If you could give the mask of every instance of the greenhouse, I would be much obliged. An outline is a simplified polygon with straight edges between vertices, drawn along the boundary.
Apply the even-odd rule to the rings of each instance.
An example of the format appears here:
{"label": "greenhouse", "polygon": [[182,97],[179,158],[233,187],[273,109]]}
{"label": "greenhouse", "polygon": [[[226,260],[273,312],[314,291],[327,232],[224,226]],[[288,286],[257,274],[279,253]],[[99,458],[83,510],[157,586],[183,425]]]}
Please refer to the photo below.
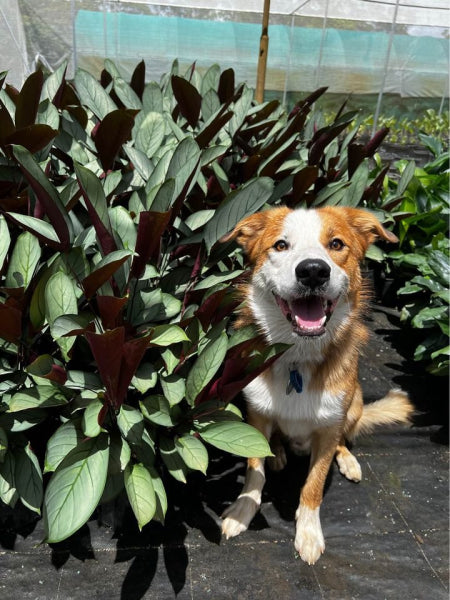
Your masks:
{"label": "greenhouse", "polygon": [[[447,0],[350,0],[343,2],[324,0],[274,0],[270,3],[269,46],[266,82],[267,94],[275,94],[290,102],[299,94],[326,85],[330,94],[362,96],[364,104],[374,113],[383,93],[402,100],[404,112],[422,106],[443,112],[447,107],[449,80],[449,8]],[[13,81],[19,84],[40,63],[52,70],[67,60],[69,78],[79,66],[99,75],[105,56],[114,61],[124,75],[130,76],[135,64],[142,59],[146,60],[148,77],[156,79],[169,70],[173,60],[178,59],[186,68],[193,62],[205,69],[213,63],[226,64],[234,69],[238,80],[255,86],[263,1],[213,0],[150,3],[138,0],[51,0],[39,5],[33,0],[0,0],[0,48],[4,66],[11,71]]]}

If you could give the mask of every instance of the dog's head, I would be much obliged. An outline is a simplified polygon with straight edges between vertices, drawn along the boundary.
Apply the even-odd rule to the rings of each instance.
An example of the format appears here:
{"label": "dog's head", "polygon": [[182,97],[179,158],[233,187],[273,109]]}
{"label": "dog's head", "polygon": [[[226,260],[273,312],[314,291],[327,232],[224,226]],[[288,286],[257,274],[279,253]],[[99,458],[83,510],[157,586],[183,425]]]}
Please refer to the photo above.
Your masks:
{"label": "dog's head", "polygon": [[371,213],[359,209],[335,207],[327,207],[315,210],[290,210],[284,206],[252,215],[242,220],[224,240],[235,239],[242,247],[253,267],[252,285],[257,288],[259,297],[272,308],[277,307],[296,335],[314,337],[323,335],[337,308],[344,305],[348,307],[358,302],[361,279],[359,264],[370,244],[378,237],[391,242],[397,242],[396,236],[385,229]]}

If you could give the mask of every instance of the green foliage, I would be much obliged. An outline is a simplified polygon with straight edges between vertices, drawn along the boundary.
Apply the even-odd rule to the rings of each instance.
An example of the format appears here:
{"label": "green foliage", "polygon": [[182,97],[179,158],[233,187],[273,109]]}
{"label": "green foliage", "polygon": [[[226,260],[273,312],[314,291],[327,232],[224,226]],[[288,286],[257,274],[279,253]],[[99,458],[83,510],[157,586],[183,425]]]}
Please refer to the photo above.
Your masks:
{"label": "green foliage", "polygon": [[393,221],[395,233],[399,236],[399,248],[388,253],[380,254],[392,276],[400,283],[399,296],[402,320],[415,329],[423,330],[424,334],[414,353],[414,359],[425,362],[432,375],[448,375],[449,361],[449,316],[450,282],[449,261],[450,255],[448,238],[450,205],[448,190],[449,152],[444,152],[440,141],[427,136],[421,136],[421,141],[434,155],[434,159],[422,168],[415,167],[414,162],[400,161],[396,163],[398,178],[385,177],[381,197],[377,207],[385,221]]}
{"label": "green foliage", "polygon": [[449,314],[450,292],[450,274],[449,261],[450,251],[448,238],[442,234],[433,235],[431,243],[419,248],[413,253],[392,253],[395,271],[405,270],[413,275],[398,292],[402,301],[402,320],[409,322],[413,328],[425,330],[425,335],[415,350],[414,355],[415,360],[426,361],[429,371],[436,375],[448,375],[449,369]]}
{"label": "green foliage", "polygon": [[[318,206],[325,203],[357,206],[364,198],[378,195],[367,162],[383,138],[380,134],[364,146],[354,142],[356,130],[346,131],[356,114],[340,112],[329,126],[316,127],[309,108],[325,89],[313,93],[287,114],[276,101],[257,105],[246,85],[235,86],[233,71],[213,66],[202,76],[192,67],[184,77],[178,73],[177,62],[160,83],[146,83],[142,62],[128,85],[109,60],[99,81],[80,69],[73,84],[66,81],[64,65],[48,77],[39,72],[30,75],[20,92],[5,84],[0,90],[0,499],[11,507],[19,500],[33,511],[43,510],[47,541],[56,542],[72,534],[89,519],[98,504],[126,492],[140,528],[154,518],[162,521],[168,505],[163,483],[169,475],[184,482],[192,470],[207,471],[207,444],[244,456],[263,456],[271,453],[264,436],[241,421],[241,415],[230,401],[286,349],[280,346],[259,350],[252,327],[233,332],[230,322],[236,301],[231,287],[242,278],[246,266],[235,245],[217,243],[244,216],[280,201],[292,206]],[[41,469],[48,474],[43,485]]]}
{"label": "green foliage", "polygon": [[[413,119],[406,117],[399,119],[393,116],[380,115],[377,124],[380,128],[385,127],[389,129],[389,133],[386,139],[387,142],[398,144],[416,144],[420,143],[422,135],[430,136],[437,140],[442,144],[448,147],[449,117],[449,111],[444,111],[440,114],[430,107],[424,111],[421,117]],[[374,122],[373,115],[369,115],[362,120],[360,124],[360,134],[370,135]]]}

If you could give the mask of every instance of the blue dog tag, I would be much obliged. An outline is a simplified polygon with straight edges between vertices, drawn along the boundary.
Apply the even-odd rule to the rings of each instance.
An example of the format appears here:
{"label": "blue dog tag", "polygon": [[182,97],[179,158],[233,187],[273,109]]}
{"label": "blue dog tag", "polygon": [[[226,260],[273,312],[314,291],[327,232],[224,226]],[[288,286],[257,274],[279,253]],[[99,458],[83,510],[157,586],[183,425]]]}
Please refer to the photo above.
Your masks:
{"label": "blue dog tag", "polygon": [[303,381],[302,376],[296,368],[295,370],[290,370],[289,375],[289,381],[287,386],[286,393],[288,394],[294,389],[297,393],[301,393],[303,388]]}

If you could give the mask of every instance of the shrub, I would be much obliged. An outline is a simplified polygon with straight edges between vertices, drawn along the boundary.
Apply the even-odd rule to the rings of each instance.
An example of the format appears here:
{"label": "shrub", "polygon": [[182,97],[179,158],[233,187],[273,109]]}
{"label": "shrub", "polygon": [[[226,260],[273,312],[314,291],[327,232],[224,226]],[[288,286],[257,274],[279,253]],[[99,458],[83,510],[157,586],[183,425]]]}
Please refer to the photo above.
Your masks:
{"label": "shrub", "polygon": [[372,256],[384,262],[385,267],[397,283],[399,306],[401,310],[401,320],[412,328],[423,331],[423,336],[414,352],[414,360],[423,361],[431,374],[448,375],[449,360],[448,355],[450,274],[449,265],[449,205],[448,187],[449,153],[444,151],[440,141],[428,136],[421,136],[422,143],[434,155],[434,159],[422,168],[416,167],[414,163],[402,160],[396,163],[397,176],[385,177],[381,196],[376,206],[385,221],[392,220],[394,232],[399,236],[399,248],[388,253],[372,248]]}
{"label": "shrub", "polygon": [[[390,131],[385,141],[396,144],[416,144],[421,145],[421,136],[426,135],[438,140],[441,144],[448,147],[449,115],[449,111],[444,111],[440,114],[433,109],[430,108],[423,111],[421,116],[413,119],[406,117],[399,119],[393,116],[380,115],[378,122],[378,127],[387,127]],[[369,135],[373,128],[374,118],[372,114],[360,121],[360,135]]]}
{"label": "shrub", "polygon": [[216,243],[242,218],[267,205],[282,201],[292,206],[346,203],[355,206],[364,198],[376,198],[381,188],[380,179],[371,178],[367,161],[386,134],[384,130],[366,145],[355,144],[356,130],[346,132],[355,114],[338,114],[331,125],[317,130],[308,115],[312,104],[326,89],[322,88],[298,104],[289,115],[274,101],[256,106],[246,85],[235,86],[233,71],[212,66],[202,77],[193,66],[183,78],[176,65],[160,83],[145,83],[145,64],[138,64],[129,85],[109,60],[99,81],[81,69],[72,84],[66,80],[64,65],[51,75],[31,74],[19,92],[5,83],[5,73],[0,77],[0,378],[0,500],[13,507],[18,500],[38,515],[43,507],[47,542],[56,542],[71,535],[90,518],[97,505],[125,491],[140,528],[153,519],[163,520],[168,503],[163,484],[168,474],[183,482],[191,470],[207,471],[207,444],[244,456],[263,456],[271,451],[260,433],[242,422],[239,410],[230,402],[247,383],[275,360],[285,347],[258,349],[252,327],[233,332],[229,319],[236,304],[231,287],[245,275],[244,259],[234,246]]}

